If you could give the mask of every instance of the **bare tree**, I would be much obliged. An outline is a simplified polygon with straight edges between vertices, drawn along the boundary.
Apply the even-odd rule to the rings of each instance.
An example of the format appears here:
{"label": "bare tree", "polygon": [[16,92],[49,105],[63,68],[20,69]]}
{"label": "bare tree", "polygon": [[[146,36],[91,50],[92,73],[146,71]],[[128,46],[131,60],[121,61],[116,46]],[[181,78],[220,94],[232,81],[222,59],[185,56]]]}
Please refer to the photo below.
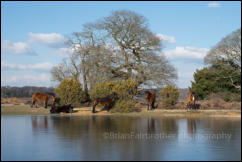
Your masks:
{"label": "bare tree", "polygon": [[93,23],[84,24],[82,32],[76,32],[71,35],[68,43],[73,52],[70,56],[67,61],[52,69],[52,73],[53,79],[60,81],[64,78],[69,77],[73,77],[80,80],[83,84],[85,93],[88,94],[88,89],[94,88],[96,84],[112,80],[126,80],[131,79],[136,81],[140,84],[156,86],[161,86],[173,82],[177,76],[176,71],[169,63],[165,57],[158,54],[161,53],[161,41],[156,35],[149,30],[147,20],[143,17],[133,12],[124,10],[115,12],[110,16]]}
{"label": "bare tree", "polygon": [[121,78],[124,80],[130,79],[134,79],[140,84],[145,84],[150,81],[158,86],[162,84],[159,83],[166,83],[171,81],[177,77],[175,70],[168,62],[164,56],[159,56],[155,54],[161,52],[161,42],[159,38],[153,33],[149,30],[147,20],[142,16],[135,13],[131,11],[122,10],[111,13],[112,15],[101,20],[97,24],[99,30],[104,31],[106,39],[108,43],[114,45],[115,49],[114,54],[116,57],[116,63],[114,67],[109,70],[113,74],[113,78]]}
{"label": "bare tree", "polygon": [[64,59],[62,63],[57,66],[53,67],[51,71],[52,75],[52,80],[57,81],[61,81],[66,78],[73,78],[79,81],[83,84],[83,89],[88,97],[88,89],[95,87],[96,84],[109,80],[107,67],[111,64],[111,57],[112,53],[105,47],[103,40],[97,37],[92,23],[83,25],[83,32],[75,32],[71,34],[67,43],[72,50],[72,53],[67,57],[69,58]]}
{"label": "bare tree", "polygon": [[[229,79],[232,86],[238,89],[241,89],[241,84],[240,80],[241,72],[241,29],[238,29],[238,30],[232,33],[221,40],[215,47],[211,49],[207,55],[204,60],[206,64],[211,65],[217,65],[224,71],[229,71],[229,73],[224,73],[224,72],[219,75],[219,78],[214,78],[217,79]],[[234,81],[239,79],[239,82]]]}
{"label": "bare tree", "polygon": [[66,58],[61,61],[63,62],[58,65],[53,67],[51,70],[52,81],[57,81],[61,82],[63,80],[67,78],[71,78],[75,75],[77,75],[70,66],[67,59]]}

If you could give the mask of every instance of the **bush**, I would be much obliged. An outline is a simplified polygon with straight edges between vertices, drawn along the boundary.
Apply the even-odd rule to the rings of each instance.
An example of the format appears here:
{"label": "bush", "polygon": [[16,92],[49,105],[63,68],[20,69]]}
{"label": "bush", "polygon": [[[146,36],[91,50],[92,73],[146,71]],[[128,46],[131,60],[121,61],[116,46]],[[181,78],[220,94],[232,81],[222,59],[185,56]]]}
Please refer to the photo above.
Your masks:
{"label": "bush", "polygon": [[208,98],[209,98],[209,102],[208,100],[209,104],[209,106],[213,108],[219,108],[223,109],[225,104],[227,103],[222,99],[220,95],[213,93],[211,93]]}
{"label": "bush", "polygon": [[71,104],[76,106],[81,104],[79,103],[83,101],[86,99],[86,96],[83,90],[82,89],[82,84],[77,81],[73,79],[64,79],[59,85],[56,89],[56,94],[57,98],[59,98],[58,104],[62,105],[65,104]]}
{"label": "bush", "polygon": [[118,112],[127,113],[133,111],[134,105],[134,104],[131,100],[132,97],[136,94],[137,94],[137,88],[138,84],[135,81],[129,80],[125,81],[116,81],[118,82],[113,81],[107,82],[100,84],[97,85],[91,93],[91,99],[94,100],[94,99],[104,97],[114,92],[118,95],[119,100],[116,101],[110,111],[113,112]]}
{"label": "bush", "polygon": [[137,88],[138,84],[135,82],[131,80],[126,80],[128,81],[116,81],[118,82],[113,81],[102,83],[97,85],[91,93],[91,98],[92,100],[97,98],[100,97],[104,97],[114,92],[118,94],[119,99],[131,99],[137,92]]}
{"label": "bush", "polygon": [[215,97],[220,98],[225,101],[228,102],[235,102],[233,101],[237,102],[241,102],[241,95],[239,94],[228,92],[219,92],[217,93],[213,93],[209,94],[206,98],[208,100],[213,99]]}
{"label": "bush", "polygon": [[221,97],[224,101],[229,102],[237,101],[241,101],[241,95],[239,94],[228,92],[218,92],[217,95]]}
{"label": "bush", "polygon": [[169,85],[167,86],[160,91],[160,94],[159,94],[162,100],[163,106],[168,107],[176,104],[177,101],[179,97],[179,93],[178,88],[174,87],[176,86]]}
{"label": "bush", "polygon": [[132,112],[134,107],[134,103],[130,100],[120,100],[116,101],[113,107],[110,111],[113,113],[118,112],[123,113],[127,113]]}

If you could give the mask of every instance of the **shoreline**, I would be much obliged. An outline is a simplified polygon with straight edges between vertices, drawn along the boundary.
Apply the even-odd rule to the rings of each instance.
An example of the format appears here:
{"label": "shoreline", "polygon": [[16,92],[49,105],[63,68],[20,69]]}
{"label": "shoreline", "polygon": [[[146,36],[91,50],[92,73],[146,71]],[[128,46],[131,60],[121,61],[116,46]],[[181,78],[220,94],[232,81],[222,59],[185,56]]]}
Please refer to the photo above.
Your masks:
{"label": "shoreline", "polygon": [[108,116],[112,115],[127,116],[150,116],[171,117],[230,117],[241,118],[241,110],[232,110],[224,109],[220,110],[216,109],[206,110],[196,110],[174,109],[159,109],[148,111],[144,108],[143,109],[142,107],[140,112],[123,113],[112,113],[105,111],[100,111],[100,108],[97,108],[97,113],[93,114],[91,111],[92,107],[74,108],[75,112],[71,113],[50,114],[50,111],[49,113],[50,108],[46,109],[42,107],[36,108],[32,108],[31,109],[29,105],[22,104],[18,105],[8,104],[1,104],[1,115],[56,115],[67,116],[65,115],[72,116]]}

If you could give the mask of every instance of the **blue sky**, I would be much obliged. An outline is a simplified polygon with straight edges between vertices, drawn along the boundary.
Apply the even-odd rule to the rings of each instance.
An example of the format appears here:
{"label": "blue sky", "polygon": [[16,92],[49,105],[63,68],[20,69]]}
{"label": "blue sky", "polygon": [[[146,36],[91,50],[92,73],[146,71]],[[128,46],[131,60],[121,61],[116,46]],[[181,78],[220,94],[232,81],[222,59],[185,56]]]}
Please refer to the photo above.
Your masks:
{"label": "blue sky", "polygon": [[146,17],[149,23],[150,29],[160,37],[164,43],[164,47],[161,54],[165,55],[176,68],[178,72],[178,77],[177,86],[181,88],[186,88],[190,86],[193,79],[193,74],[196,70],[204,67],[203,58],[209,50],[219,42],[222,38],[241,27],[241,2],[231,2],[233,1],[223,2],[218,1],[186,2],[166,2],[162,1],[144,2],[131,1],[127,2],[76,2],[1,2],[1,85],[20,86],[30,85],[37,86],[55,86],[55,83],[50,81],[50,71],[51,67],[59,64],[64,57],[67,56],[68,52],[63,44],[64,39],[73,32],[81,31],[82,25],[89,22],[93,22],[104,17],[109,16],[111,12],[124,9],[133,11]]}

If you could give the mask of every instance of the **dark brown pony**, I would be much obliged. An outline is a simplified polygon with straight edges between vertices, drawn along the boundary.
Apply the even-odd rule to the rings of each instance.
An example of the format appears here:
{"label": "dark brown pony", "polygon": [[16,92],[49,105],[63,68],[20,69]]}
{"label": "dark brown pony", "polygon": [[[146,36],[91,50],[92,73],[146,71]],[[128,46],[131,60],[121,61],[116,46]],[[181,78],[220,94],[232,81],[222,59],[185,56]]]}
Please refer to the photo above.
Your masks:
{"label": "dark brown pony", "polygon": [[72,107],[70,103],[69,105],[58,106],[52,105],[50,111],[50,113],[58,113],[62,112],[67,113],[72,113],[73,111],[73,105]]}
{"label": "dark brown pony", "polygon": [[148,106],[147,110],[151,110],[155,108],[154,104],[155,104],[156,97],[155,93],[149,91],[145,91],[145,96],[146,102]]}
{"label": "dark brown pony", "polygon": [[103,108],[109,110],[113,105],[115,101],[116,100],[118,99],[118,95],[114,92],[113,93],[105,97],[101,98],[96,98],[93,103],[93,107],[92,112],[93,113],[97,112],[95,111],[95,107],[99,104],[105,107]]}
{"label": "dark brown pony", "polygon": [[47,103],[50,98],[53,103],[52,105],[54,105],[55,100],[55,96],[54,93],[37,93],[39,92],[35,93],[32,95],[32,102],[31,106],[32,108],[34,104],[37,108],[37,106],[36,101],[41,102],[43,102],[45,106],[46,109],[47,107]]}

